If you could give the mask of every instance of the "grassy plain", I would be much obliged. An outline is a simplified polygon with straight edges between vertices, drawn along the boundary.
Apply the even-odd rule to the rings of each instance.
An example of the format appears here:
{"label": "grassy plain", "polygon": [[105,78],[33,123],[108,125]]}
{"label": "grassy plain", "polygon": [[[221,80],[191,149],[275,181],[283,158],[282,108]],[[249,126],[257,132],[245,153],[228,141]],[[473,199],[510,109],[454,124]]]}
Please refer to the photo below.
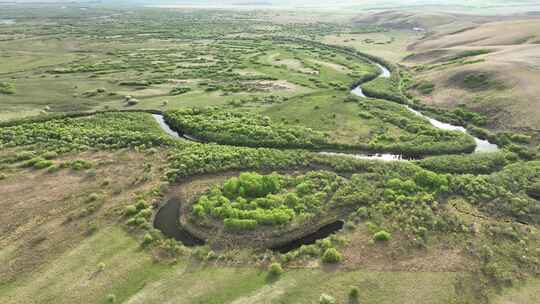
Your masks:
{"label": "grassy plain", "polygon": [[[354,285],[362,290],[361,299],[367,303],[394,303],[398,301],[405,303],[418,303],[418,301],[428,301],[432,303],[448,303],[457,298],[457,292],[453,287],[460,273],[448,272],[399,272],[329,269],[291,269],[278,282],[268,282],[265,270],[257,267],[240,267],[202,263],[187,258],[170,265],[153,262],[151,256],[141,249],[137,241],[121,229],[113,227],[104,229],[57,257],[48,264],[29,276],[17,282],[4,286],[0,290],[4,303],[16,303],[27,302],[44,303],[52,301],[59,303],[72,303],[76,301],[85,301],[89,303],[107,303],[108,295],[114,295],[117,302],[124,303],[162,303],[167,300],[177,303],[312,303],[318,300],[321,290],[334,295],[340,301],[346,301],[349,289]],[[101,271],[100,264],[106,265]],[[54,285],[49,281],[54,278]]]}
{"label": "grassy plain", "polygon": [[[148,113],[109,113],[39,122],[15,123],[0,128],[0,303],[317,303],[322,294],[330,294],[339,303],[356,303],[348,296],[353,287],[359,290],[359,303],[533,303],[537,299],[540,250],[538,194],[540,189],[539,152],[511,141],[495,156],[444,155],[415,162],[379,162],[321,155],[304,150],[238,147],[171,140]],[[348,13],[324,16],[275,11],[182,10],[99,8],[80,10],[79,5],[67,5],[64,12],[43,4],[35,8],[11,6],[0,12],[0,18],[16,18],[15,24],[0,24],[0,81],[0,123],[16,118],[99,110],[170,110],[213,107],[243,114],[261,114],[264,127],[272,131],[271,121],[325,132],[331,141],[350,144],[376,138],[387,144],[410,143],[422,135],[435,143],[444,143],[444,133],[434,132],[432,126],[417,136],[417,127],[430,125],[395,102],[350,97],[350,84],[377,71],[375,66],[337,49],[275,39],[286,36],[349,46],[397,64],[404,57],[415,81],[436,79],[432,94],[421,99],[438,105],[446,102],[443,73],[462,66],[459,62],[438,66],[460,52],[495,47],[497,52],[472,56],[468,59],[500,60],[512,65],[521,51],[520,64],[528,63],[535,53],[534,28],[519,43],[476,28],[458,33],[432,36],[410,46],[420,36],[411,31],[415,14],[388,15],[400,26],[388,26],[383,19],[375,28],[361,24]],[[332,198],[338,209],[347,211],[344,230],[317,243],[283,254],[260,248],[205,246],[187,247],[152,228],[152,220],[168,196],[213,185],[247,170],[267,173],[276,169],[286,174],[325,169],[347,179]],[[464,25],[457,16],[422,14],[420,26],[449,30]],[[516,105],[525,111],[523,122],[535,124],[534,100]],[[329,264],[322,258],[330,248],[339,251],[338,264]],[[280,263],[285,270],[278,278],[269,276],[269,263]],[[471,39],[488,35],[490,44],[469,46]],[[527,94],[536,93],[529,82]],[[422,64],[434,69],[413,69]],[[375,235],[389,235],[385,240],[376,239]],[[516,32],[528,27],[518,23]],[[432,57],[433,49],[445,51]],[[477,108],[483,109],[491,94]],[[457,46],[444,44],[455,39]],[[484,65],[480,61],[466,67]]]}

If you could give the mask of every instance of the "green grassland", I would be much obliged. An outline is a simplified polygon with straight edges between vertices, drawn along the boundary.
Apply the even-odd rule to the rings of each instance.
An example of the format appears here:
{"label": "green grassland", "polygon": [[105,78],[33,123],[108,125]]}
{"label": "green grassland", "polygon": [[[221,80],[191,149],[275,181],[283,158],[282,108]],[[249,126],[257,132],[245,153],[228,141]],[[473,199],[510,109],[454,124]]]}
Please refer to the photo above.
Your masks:
{"label": "green grassland", "polygon": [[411,53],[407,50],[407,46],[419,38],[419,35],[414,33],[409,30],[382,30],[378,28],[372,29],[363,27],[361,28],[353,28],[350,33],[328,35],[323,37],[321,41],[326,43],[343,45],[352,47],[361,51],[381,57],[394,62],[398,62]]}
{"label": "green grassland", "polygon": [[[16,23],[0,26],[0,76],[0,303],[333,303],[389,303],[535,303],[540,271],[540,151],[530,143],[530,138],[520,133],[496,133],[481,128],[484,116],[459,108],[451,112],[410,102],[407,89],[412,86],[410,74],[391,63],[404,56],[411,34],[393,30],[360,28],[349,22],[303,17],[294,13],[211,10],[92,8],[85,10],[69,3],[63,11],[44,4],[35,4],[35,11],[11,5],[0,11],[0,18],[16,18]],[[159,211],[172,197],[181,201],[178,223],[207,244],[191,247],[164,234],[153,225]],[[468,127],[478,136],[496,142],[502,148],[496,153],[465,154],[474,150],[473,137],[461,132],[443,131],[406,109],[402,102],[439,119]],[[344,229],[311,243],[283,252],[268,249],[288,237],[303,236],[336,219],[344,221]],[[430,157],[410,161],[387,162],[321,154],[320,150],[391,152]],[[212,143],[201,143],[172,137],[161,129],[152,114],[160,113],[172,128]],[[393,72],[392,79],[375,78],[380,71],[370,60],[387,63]],[[367,79],[362,88],[374,99],[351,96],[351,84]],[[349,46],[376,56],[370,59],[348,48],[326,45],[319,41]]]}
{"label": "green grassland", "polygon": [[[423,301],[438,303],[484,302],[492,298],[498,288],[507,288],[535,276],[538,257],[538,203],[521,188],[532,189],[539,177],[538,161],[520,162],[510,155],[503,169],[495,167],[489,175],[445,174],[445,167],[429,166],[435,171],[426,171],[411,163],[390,163],[326,157],[314,153],[199,144],[172,140],[160,131],[150,115],[143,113],[105,113],[87,117],[55,119],[43,122],[20,123],[0,129],[1,143],[6,150],[2,154],[2,178],[0,186],[10,184],[21,175],[57,177],[84,174],[83,188],[89,177],[104,174],[101,168],[117,163],[98,161],[65,161],[63,157],[79,157],[85,152],[114,151],[127,148],[142,155],[142,159],[150,159],[162,149],[168,156],[157,172],[146,161],[143,170],[134,180],[133,185],[155,185],[166,178],[171,181],[119,200],[119,194],[107,183],[98,191],[77,202],[85,211],[68,216],[75,226],[89,221],[101,223],[79,241],[33,266],[24,263],[26,255],[15,255],[25,243],[16,243],[3,247],[0,257],[20,271],[1,283],[0,297],[9,303],[31,301],[39,303],[85,301],[103,303],[109,301],[154,303],[169,299],[189,303],[314,302],[323,292],[345,302],[351,287],[357,287],[361,292],[360,299],[369,302],[393,302],[405,296],[412,303]],[[318,243],[284,254],[242,247],[226,249],[207,247],[189,248],[167,239],[150,225],[148,216],[153,213],[165,190],[174,188],[186,178],[239,170],[287,170],[306,168],[323,166],[339,174],[353,174],[333,195],[331,204],[347,210],[348,229]],[[269,278],[265,265],[268,258],[284,265],[286,271],[278,278]],[[322,254],[330,248],[338,249],[342,256],[338,265],[326,264]],[[6,241],[24,232],[16,229],[8,232]],[[391,236],[372,242],[383,230]]]}
{"label": "green grassland", "polygon": [[[166,300],[181,303],[311,303],[318,300],[320,289],[332,294],[342,301],[346,300],[348,291],[353,286],[368,288],[361,292],[363,302],[393,303],[406,299],[404,303],[415,303],[428,300],[432,303],[449,303],[458,296],[453,286],[458,275],[454,273],[422,272],[417,273],[405,272],[388,272],[346,271],[315,269],[304,269],[290,270],[277,282],[269,283],[265,274],[261,269],[215,265],[184,259],[173,265],[155,263],[145,251],[141,251],[137,241],[120,229],[111,228],[103,230],[57,258],[44,268],[19,282],[5,286],[0,289],[4,303],[14,303],[29,302],[44,303],[52,301],[56,303],[71,303],[81,301],[89,303],[108,303],[108,296],[113,294],[117,303],[161,303]],[[99,264],[105,264],[104,269],[100,271]],[[53,277],[54,284],[50,284]]]}

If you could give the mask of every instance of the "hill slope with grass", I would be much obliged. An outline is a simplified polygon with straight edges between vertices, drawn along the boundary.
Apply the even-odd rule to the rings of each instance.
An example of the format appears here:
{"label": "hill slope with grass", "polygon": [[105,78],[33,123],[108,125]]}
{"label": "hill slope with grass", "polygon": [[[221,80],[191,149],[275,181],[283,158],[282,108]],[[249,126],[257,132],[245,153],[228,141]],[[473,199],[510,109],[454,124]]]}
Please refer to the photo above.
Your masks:
{"label": "hill slope with grass", "polygon": [[472,110],[486,114],[489,119],[488,125],[493,128],[536,131],[540,130],[540,88],[537,84],[540,79],[540,34],[540,20],[535,19],[513,21],[491,22],[453,32],[430,36],[412,45],[410,49],[413,53],[404,59],[404,63],[415,71],[417,83],[432,84],[430,91],[417,90],[417,95],[424,103],[452,108],[461,105],[465,105]]}

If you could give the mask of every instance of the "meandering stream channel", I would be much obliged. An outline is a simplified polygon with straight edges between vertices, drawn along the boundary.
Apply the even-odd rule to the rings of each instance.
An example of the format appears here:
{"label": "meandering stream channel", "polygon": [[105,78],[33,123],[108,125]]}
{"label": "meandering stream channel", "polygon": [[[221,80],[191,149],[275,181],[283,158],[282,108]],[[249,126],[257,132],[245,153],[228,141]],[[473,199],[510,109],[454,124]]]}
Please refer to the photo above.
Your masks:
{"label": "meandering stream channel", "polygon": [[[154,220],[154,227],[162,231],[166,236],[182,242],[187,246],[191,246],[204,244],[204,241],[192,236],[189,232],[182,228],[179,222],[179,218],[180,202],[176,199],[170,199],[158,212]],[[342,229],[343,225],[341,220],[336,222],[322,227],[314,233],[302,237],[280,246],[272,249],[282,252],[287,252],[298,248],[302,245],[313,244],[316,240],[324,238]],[[332,152],[318,152],[322,154],[351,157],[359,159],[368,159],[388,161],[408,161],[401,155],[385,153],[369,154],[340,153]],[[464,127],[445,123],[429,117],[413,109],[407,105],[402,105],[410,111],[428,120],[434,127],[445,130],[467,132]],[[163,115],[157,114],[152,114],[160,126],[166,133],[175,138],[200,142],[199,140],[192,136],[184,134],[182,135],[170,128],[164,119]],[[498,150],[498,146],[487,141],[473,136],[477,145],[474,153],[487,152],[494,152]],[[375,63],[381,70],[379,77],[385,78],[389,78],[391,75],[391,71],[379,63]],[[363,92],[360,84],[350,92],[355,95],[364,98],[368,98]]]}

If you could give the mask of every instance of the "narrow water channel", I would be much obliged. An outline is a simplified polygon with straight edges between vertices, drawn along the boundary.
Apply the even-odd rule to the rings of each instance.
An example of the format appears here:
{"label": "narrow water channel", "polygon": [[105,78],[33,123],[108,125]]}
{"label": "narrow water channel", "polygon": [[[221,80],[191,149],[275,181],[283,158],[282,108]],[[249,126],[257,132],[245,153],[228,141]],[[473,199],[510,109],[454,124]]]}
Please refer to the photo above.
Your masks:
{"label": "narrow water channel", "polygon": [[185,246],[194,246],[203,245],[204,241],[194,236],[184,229],[181,226],[179,222],[180,202],[177,198],[173,198],[168,201],[159,210],[154,219],[154,227],[162,232],[165,236],[169,238],[173,238],[178,241],[182,242]]}
{"label": "narrow water channel", "polygon": [[332,223],[326,225],[320,228],[315,232],[304,236],[300,238],[287,243],[282,245],[271,248],[274,252],[275,251],[282,253],[286,253],[299,248],[303,245],[309,245],[313,244],[318,240],[323,239],[341,230],[344,225],[344,221],[339,220]]}
{"label": "narrow water channel", "polygon": [[[162,231],[168,237],[173,238],[189,246],[203,245],[204,241],[195,237],[181,227],[179,220],[180,202],[176,199],[171,199],[161,208],[156,215],[154,222],[154,227]],[[312,244],[342,229],[344,222],[340,220],[324,226],[315,232],[285,244],[271,249],[280,252],[287,252],[298,248],[303,245]],[[362,159],[370,159],[386,161],[408,161],[400,155],[384,153],[366,154],[358,154],[327,152],[318,152],[325,155],[331,155],[352,157]],[[164,119],[163,115],[153,114],[153,116],[161,128],[165,132],[174,138],[200,142],[197,138],[182,133],[182,135],[170,128]],[[448,124],[429,117],[413,109],[406,105],[402,105],[412,112],[428,120],[434,127],[445,130],[468,132],[464,127]],[[497,146],[486,141],[472,136],[477,144],[475,153],[482,152],[491,152],[499,150]],[[390,71],[382,65],[376,64],[382,71],[379,77],[387,78],[391,76]],[[359,84],[351,93],[360,97],[366,98]]]}
{"label": "narrow water channel", "polygon": [[177,132],[171,129],[164,119],[164,116],[160,114],[152,114],[152,115],[164,132],[165,132],[174,138],[179,139],[183,139],[195,142],[203,142],[203,141],[193,136],[185,134],[181,135]]}
{"label": "narrow water channel", "polygon": [[[322,155],[345,156],[361,159],[369,159],[385,161],[398,161],[409,160],[398,154],[384,153],[363,154],[353,153],[326,152],[320,152]],[[402,105],[413,113],[426,119],[435,127],[443,130],[454,131],[458,131],[468,133],[465,127],[448,124],[429,117],[413,109],[407,105]],[[153,116],[164,131],[171,136],[178,139],[184,139],[197,142],[201,142],[202,141],[193,136],[186,134],[181,135],[170,128],[164,119],[163,115],[153,114]],[[474,153],[487,152],[494,152],[498,150],[498,146],[471,135],[474,139],[476,143],[476,147]],[[379,77],[388,78],[391,76],[391,72],[387,68],[380,64],[376,64],[382,71]],[[362,91],[361,85],[359,85],[352,90],[351,93],[362,98],[368,98]]]}
{"label": "narrow water channel", "polygon": [[[422,117],[426,119],[435,127],[443,130],[454,131],[459,131],[465,133],[469,133],[465,128],[461,126],[457,126],[439,121],[433,118],[428,117],[420,112],[413,109],[407,105],[403,105],[410,111],[417,115]],[[494,144],[490,143],[486,140],[481,139],[471,135],[474,139],[477,145],[474,153],[487,152],[494,152],[498,150],[498,146]],[[388,78],[391,76],[391,72],[387,68],[380,64],[376,64],[383,72],[378,76],[384,78]],[[363,92],[361,85],[359,85],[350,92],[355,95],[364,98],[368,98]],[[382,160],[397,160],[402,159],[397,156],[393,158],[389,155],[382,158]]]}
{"label": "narrow water channel", "polygon": [[182,138],[176,131],[172,130],[169,126],[165,121],[163,115],[157,114],[151,114],[158,123],[162,130],[172,137],[177,139],[181,139]]}

